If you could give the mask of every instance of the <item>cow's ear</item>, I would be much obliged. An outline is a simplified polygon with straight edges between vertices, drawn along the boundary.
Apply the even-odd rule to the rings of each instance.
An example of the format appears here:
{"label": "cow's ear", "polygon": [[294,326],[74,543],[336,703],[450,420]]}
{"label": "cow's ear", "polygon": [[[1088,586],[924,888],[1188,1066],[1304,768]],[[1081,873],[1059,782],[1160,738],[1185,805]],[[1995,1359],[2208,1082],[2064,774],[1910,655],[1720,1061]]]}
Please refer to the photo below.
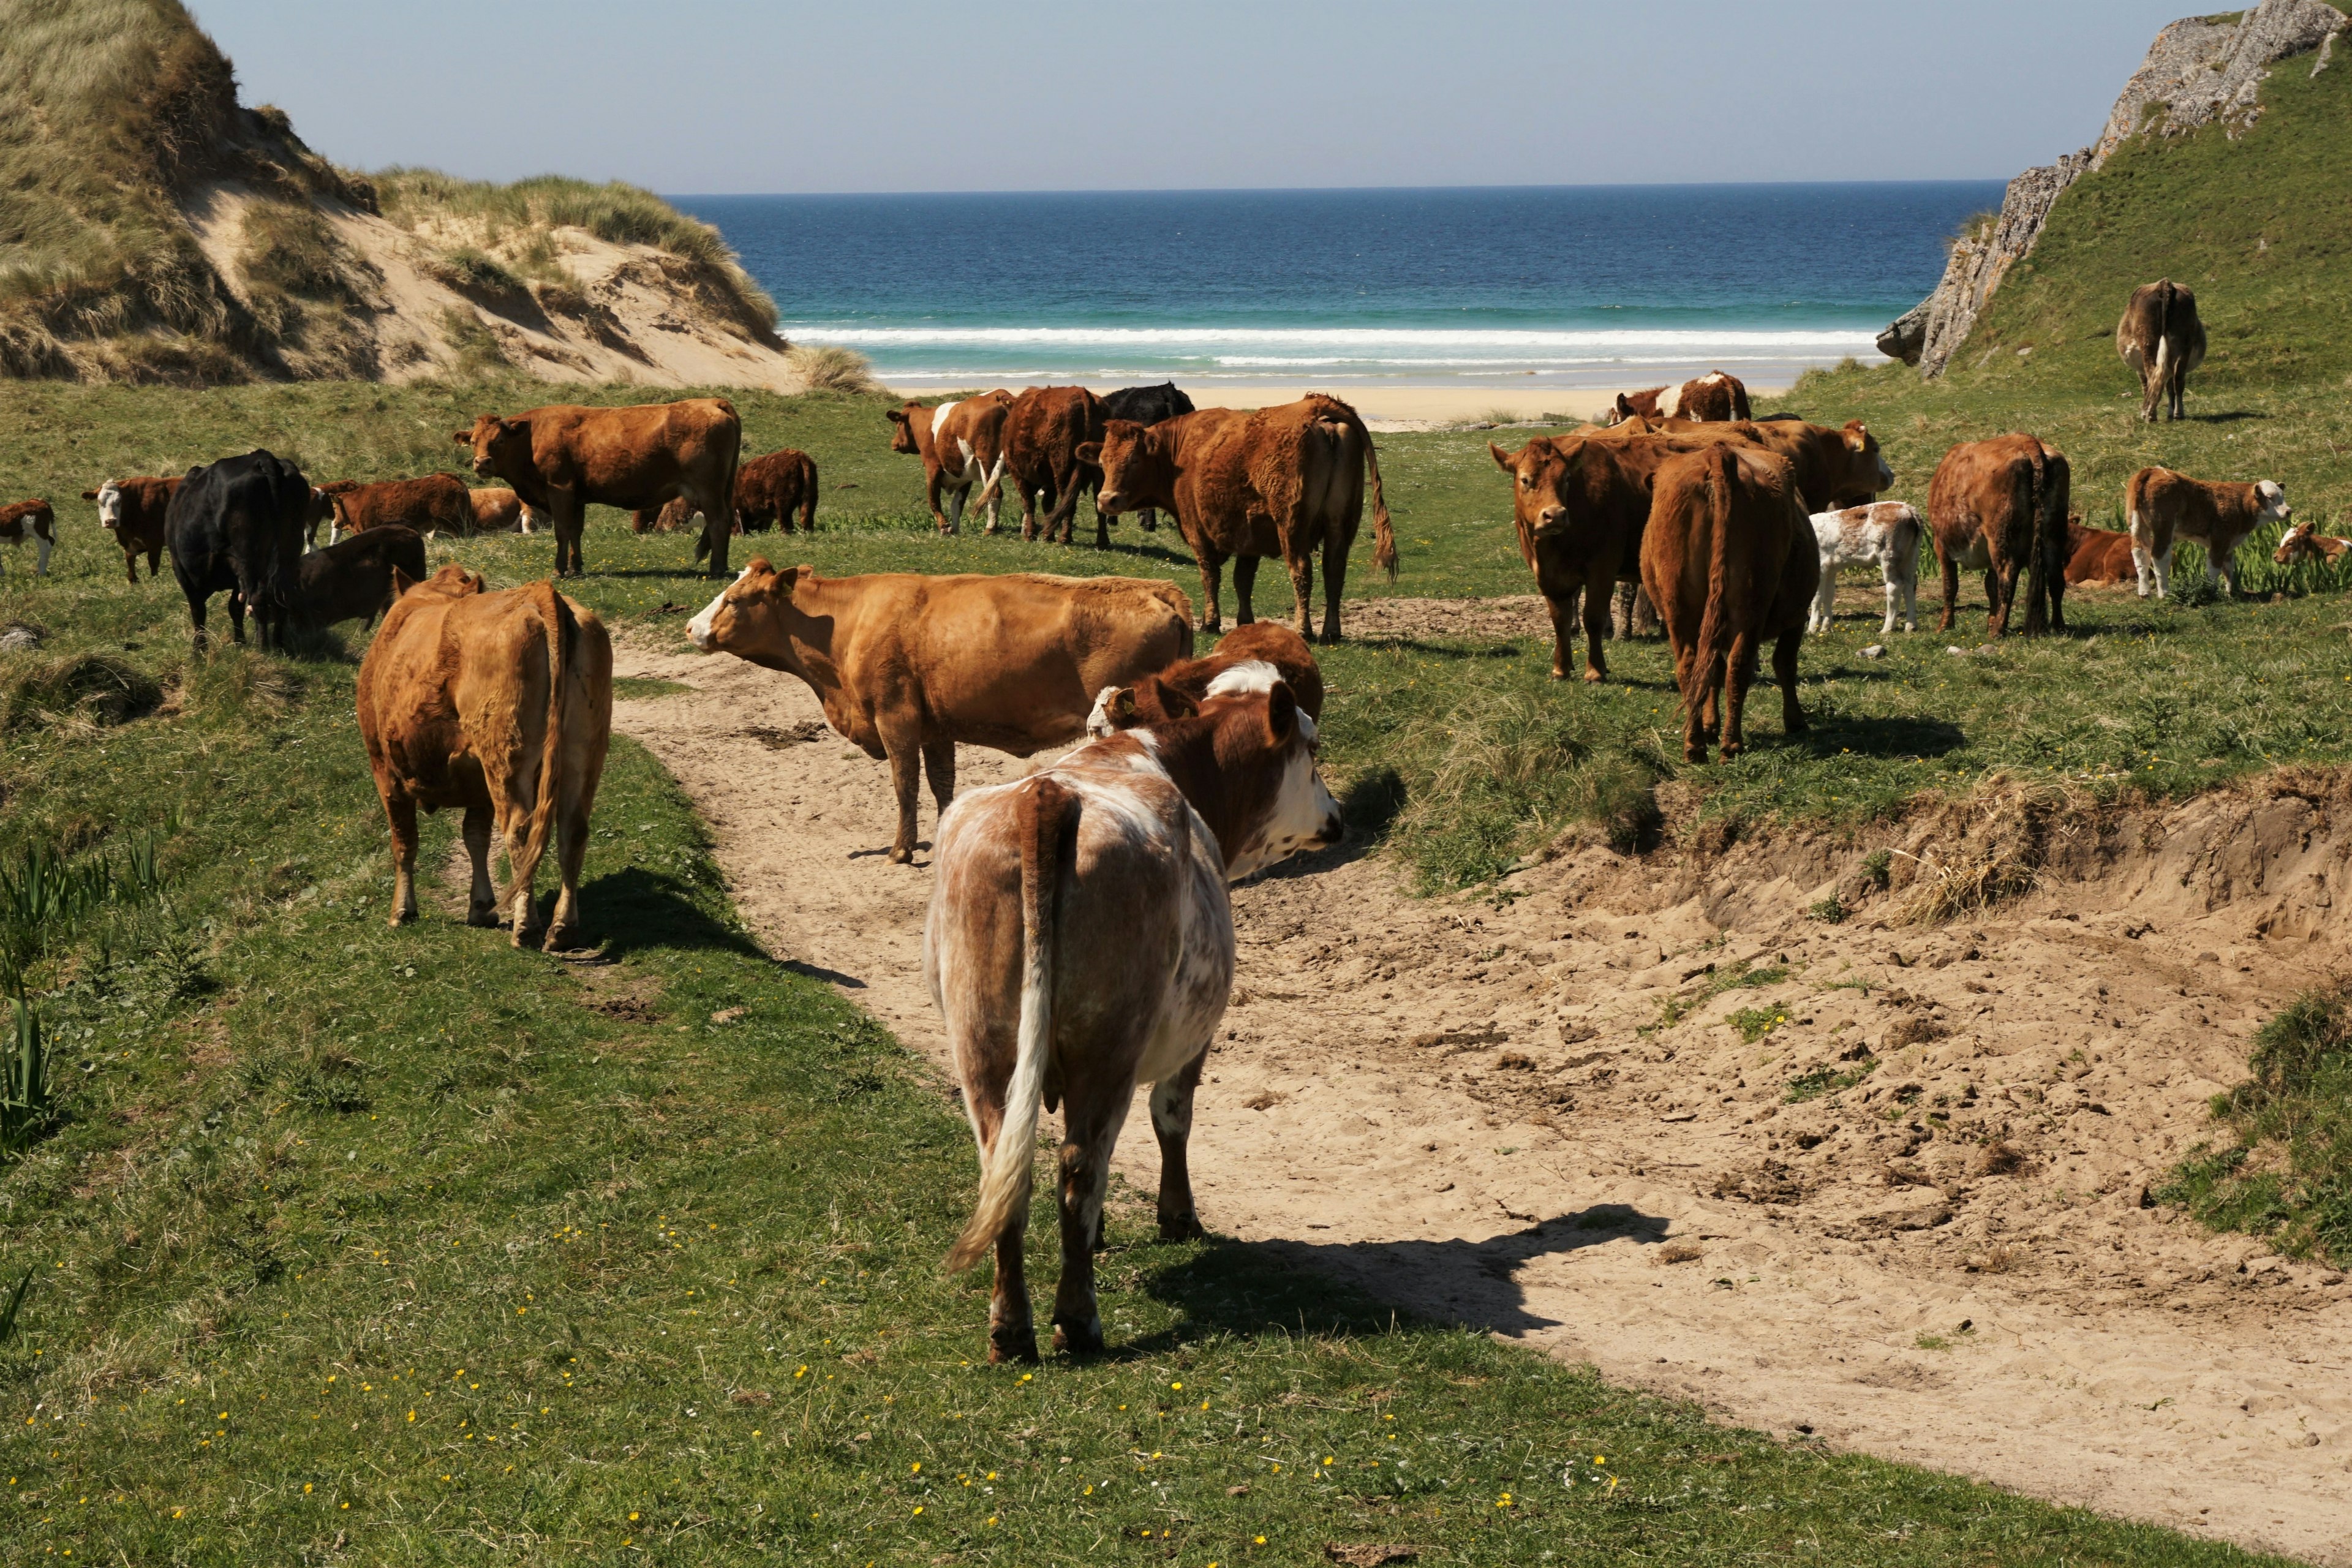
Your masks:
{"label": "cow's ear", "polygon": [[473,433],[469,430],[460,430],[453,433],[451,438],[457,444],[470,446],[474,439]]}
{"label": "cow's ear", "polygon": [[1130,688],[1109,689],[1099,700],[1107,718],[1114,728],[1129,728],[1139,721],[1135,691]]}
{"label": "cow's ear", "polygon": [[98,500],[98,491],[92,489],[81,492],[81,499],[94,500]]}
{"label": "cow's ear", "polygon": [[403,569],[395,564],[392,573],[392,594],[395,600],[404,595],[418,584],[419,580],[408,576]]}
{"label": "cow's ear", "polygon": [[1191,693],[1155,674],[1145,678],[1139,687],[1150,700],[1152,706],[1157,709],[1160,721],[1196,717],[1200,710],[1198,702]]}
{"label": "cow's ear", "polygon": [[1268,693],[1267,720],[1269,743],[1276,750],[1287,748],[1297,731],[1298,711],[1295,697],[1286,683],[1276,681]]}
{"label": "cow's ear", "polygon": [[1519,455],[1507,452],[1498,445],[1490,441],[1489,451],[1499,468],[1516,474]]}
{"label": "cow's ear", "polygon": [[908,415],[901,409],[890,409],[886,412],[886,417],[891,423],[903,426],[908,422]]}
{"label": "cow's ear", "polygon": [[1089,441],[1079,444],[1075,450],[1075,455],[1079,462],[1091,466],[1100,467],[1102,453],[1102,443],[1098,441]]}

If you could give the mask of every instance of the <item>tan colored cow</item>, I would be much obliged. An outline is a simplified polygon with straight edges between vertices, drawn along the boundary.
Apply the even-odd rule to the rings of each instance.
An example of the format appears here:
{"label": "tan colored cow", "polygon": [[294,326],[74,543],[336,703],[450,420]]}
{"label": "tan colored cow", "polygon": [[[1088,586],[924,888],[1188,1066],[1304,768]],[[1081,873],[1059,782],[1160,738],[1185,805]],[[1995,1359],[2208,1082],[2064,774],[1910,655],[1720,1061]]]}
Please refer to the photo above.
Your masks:
{"label": "tan colored cow", "polygon": [[[959,533],[961,516],[975,484],[981,491],[974,506],[986,513],[985,533],[998,531],[1007,413],[1013,400],[1011,392],[1001,389],[971,399],[952,400],[929,408],[911,401],[886,414],[894,427],[891,450],[920,458],[925,472],[927,502],[941,534]],[[941,510],[941,492],[947,493],[950,510]]]}
{"label": "tan colored cow", "polygon": [[2072,470],[2065,456],[2032,435],[2016,433],[1953,446],[1930,479],[1927,521],[1942,574],[1944,609],[1938,630],[1951,630],[1955,621],[1960,570],[1984,570],[1989,636],[2000,638],[2007,634],[2021,573],[2026,578],[2027,607],[2023,631],[2028,636],[2065,631],[2063,610]]}
{"label": "tan colored cow", "polygon": [[1180,591],[1163,581],[1105,577],[1079,579],[1030,574],[943,575],[886,574],[822,580],[810,564],[779,570],[757,558],[689,623],[687,635],[702,652],[722,651],[800,678],[816,693],[835,731],[889,765],[899,814],[890,860],[909,863],[917,847],[919,773],[928,775],[937,808],[944,811],[953,795],[956,743],[971,743],[1022,757],[1081,737],[1095,698],[1104,687],[1127,685],[1191,653],[1190,604]]}
{"label": "tan colored cow", "polygon": [[2168,595],[2173,549],[2178,541],[2187,540],[2203,546],[2207,584],[2221,576],[2233,598],[2241,592],[2234,555],[2240,545],[2266,521],[2290,522],[2293,513],[2279,482],[2267,479],[2248,483],[2204,481],[2153,465],[2137,471],[2126,484],[2126,509],[2140,597]]}
{"label": "tan colored cow", "polygon": [[469,495],[474,513],[474,530],[478,532],[518,531],[527,535],[545,526],[545,519],[524,503],[515,491],[507,488],[488,487],[470,489]]}
{"label": "tan colored cow", "polygon": [[[357,705],[361,731],[391,829],[396,883],[391,921],[395,926],[415,918],[416,810],[460,806],[472,877],[467,924],[511,924],[515,945],[523,945],[535,920],[531,884],[551,839],[556,847],[561,889],[544,939],[550,952],[572,946],[578,938],[578,884],[588,840],[589,819],[608,746],[613,687],[610,641],[598,616],[542,582],[495,594],[485,592],[482,579],[452,563],[420,584],[395,573],[396,600],[369,647],[359,674]],[[492,826],[503,839],[510,868],[503,910],[488,876]]]}

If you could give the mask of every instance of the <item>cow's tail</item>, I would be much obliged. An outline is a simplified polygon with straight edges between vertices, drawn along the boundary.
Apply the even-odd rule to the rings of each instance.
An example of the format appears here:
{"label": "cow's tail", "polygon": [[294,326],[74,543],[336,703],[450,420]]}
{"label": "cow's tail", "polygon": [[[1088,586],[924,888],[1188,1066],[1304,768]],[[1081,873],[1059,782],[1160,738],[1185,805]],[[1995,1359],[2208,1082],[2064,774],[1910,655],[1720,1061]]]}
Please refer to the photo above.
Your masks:
{"label": "cow's tail", "polygon": [[2047,577],[2045,552],[2050,547],[2048,505],[2051,497],[2047,451],[2037,442],[2028,461],[2028,503],[2032,522],[2026,574],[2027,630],[2035,630],[2044,626]]}
{"label": "cow's tail", "polygon": [[1708,448],[1706,466],[1710,536],[1707,585],[1691,668],[1691,682],[1684,693],[1685,704],[1696,713],[1717,682],[1717,668],[1727,668],[1731,637],[1723,614],[1730,592],[1728,554],[1732,522],[1732,490],[1736,461],[1727,446],[1717,445]]}
{"label": "cow's tail", "polygon": [[1063,847],[1077,798],[1049,775],[1036,777],[1017,790],[1014,805],[1019,846],[1023,964],[1014,1065],[994,1142],[987,1154],[974,1213],[945,1260],[949,1271],[959,1271],[976,1263],[1026,1211],[1034,1176],[1034,1149],[1053,1033],[1054,934]]}
{"label": "cow's tail", "polygon": [[1326,399],[1326,414],[1351,431],[1360,440],[1370,482],[1375,535],[1374,563],[1391,582],[1399,576],[1399,558],[1391,515],[1386,506],[1375,447],[1369,429],[1354,407],[1337,399]]}
{"label": "cow's tail", "polygon": [[1743,422],[1752,420],[1752,405],[1744,384],[1736,378],[1728,378],[1731,382],[1732,419]]}
{"label": "cow's tail", "polygon": [[543,580],[526,590],[533,595],[546,631],[549,687],[548,708],[537,794],[526,837],[522,866],[512,868],[519,897],[529,898],[529,879],[521,874],[526,868],[534,872],[543,857],[554,819],[562,766],[562,723],[571,653],[578,641],[578,626],[567,600],[550,581]]}

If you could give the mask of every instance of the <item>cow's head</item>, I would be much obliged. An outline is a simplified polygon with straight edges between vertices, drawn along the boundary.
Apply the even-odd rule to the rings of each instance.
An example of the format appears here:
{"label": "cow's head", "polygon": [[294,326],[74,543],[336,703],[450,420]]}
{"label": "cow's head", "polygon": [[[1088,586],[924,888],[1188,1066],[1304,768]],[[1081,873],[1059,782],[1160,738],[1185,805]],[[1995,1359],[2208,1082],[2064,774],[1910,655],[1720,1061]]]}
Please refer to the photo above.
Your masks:
{"label": "cow's head", "polygon": [[2265,479],[2255,483],[2253,489],[2257,508],[2255,526],[2268,521],[2290,521],[2293,514],[2281,484],[2276,481]]}
{"label": "cow's head", "polygon": [[803,579],[814,579],[815,567],[804,564],[778,571],[765,557],[755,558],[689,622],[686,634],[700,652],[726,651],[756,664],[812,679],[794,643],[821,641],[829,625],[802,612],[793,603],[794,591]]}
{"label": "cow's head", "polygon": [[1847,453],[1848,491],[1875,494],[1891,487],[1894,476],[1880,449],[1874,437],[1859,419],[1848,422],[1841,434]]}
{"label": "cow's head", "polygon": [[1531,551],[1534,541],[1556,536],[1570,527],[1571,493],[1584,451],[1583,441],[1559,442],[1538,436],[1515,454],[1490,442],[1489,452],[1500,469],[1513,476],[1514,517],[1524,553]]}
{"label": "cow's head", "polygon": [[1171,506],[1173,479],[1172,438],[1154,427],[1128,420],[1106,421],[1102,440],[1080,443],[1074,450],[1079,462],[1100,468],[1103,478],[1096,500],[1097,510],[1108,516],[1153,506]]}
{"label": "cow's head", "polygon": [[452,433],[455,443],[472,447],[474,471],[482,478],[500,477],[513,481],[518,472],[530,472],[531,423],[526,419],[510,419],[489,414],[478,416],[470,429]]}
{"label": "cow's head", "polygon": [[2313,524],[2307,521],[2294,525],[2283,536],[2273,553],[2273,563],[2286,565],[2319,558],[2323,553],[2315,539]]}
{"label": "cow's head", "polygon": [[110,531],[118,530],[122,522],[122,489],[118,482],[110,480],[101,484],[96,491],[83,491],[84,498],[96,500],[100,524]]}
{"label": "cow's head", "polygon": [[919,404],[909,402],[898,408],[887,411],[886,416],[894,426],[890,449],[897,454],[919,455],[920,449],[915,428],[915,415],[923,415],[927,428],[930,410]]}
{"label": "cow's head", "polygon": [[485,591],[485,579],[453,563],[445,565],[425,580],[411,578],[396,565],[393,568],[392,584],[393,597],[397,600],[413,591],[453,599],[479,595]]}

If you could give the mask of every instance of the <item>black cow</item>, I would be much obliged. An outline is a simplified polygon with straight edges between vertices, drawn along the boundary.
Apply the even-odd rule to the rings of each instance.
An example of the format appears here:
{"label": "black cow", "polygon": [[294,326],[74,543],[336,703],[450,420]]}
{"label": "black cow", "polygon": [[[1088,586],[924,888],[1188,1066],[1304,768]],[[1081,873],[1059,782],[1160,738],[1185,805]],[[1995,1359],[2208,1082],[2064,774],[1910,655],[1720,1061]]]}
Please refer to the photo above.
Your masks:
{"label": "black cow", "polygon": [[[1171,381],[1155,385],[1126,387],[1103,395],[1100,400],[1106,418],[1129,420],[1149,426],[1165,419],[1197,411],[1192,399]],[[1139,521],[1145,531],[1157,531],[1156,510],[1147,507],[1140,510]]]}
{"label": "black cow", "polygon": [[344,620],[362,617],[371,628],[375,616],[388,608],[394,600],[393,574],[395,567],[412,581],[422,581],[428,575],[424,541],[415,530],[395,523],[365,530],[338,543],[304,554],[299,567],[298,615],[309,626],[321,628]]}
{"label": "black cow", "polygon": [[263,647],[284,647],[289,616],[295,611],[306,524],[312,507],[311,487],[298,468],[265,450],[191,468],[173,496],[166,514],[166,542],[176,578],[189,604],[195,648],[206,647],[206,608],[211,595],[228,590],[234,640],[244,642],[244,614],[249,606],[259,625]]}

